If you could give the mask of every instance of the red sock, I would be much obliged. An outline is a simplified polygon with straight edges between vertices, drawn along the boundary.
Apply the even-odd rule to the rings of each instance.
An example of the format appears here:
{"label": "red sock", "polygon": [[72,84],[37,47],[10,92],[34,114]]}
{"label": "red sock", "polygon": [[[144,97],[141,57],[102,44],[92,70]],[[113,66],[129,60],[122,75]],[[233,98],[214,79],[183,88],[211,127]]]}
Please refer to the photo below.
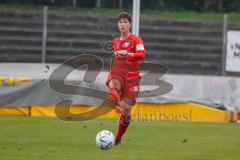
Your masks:
{"label": "red sock", "polygon": [[131,120],[131,115],[126,115],[128,116],[121,115],[119,122],[119,126],[118,131],[116,138],[117,141],[121,141],[121,139],[123,135],[127,129],[129,124]]}

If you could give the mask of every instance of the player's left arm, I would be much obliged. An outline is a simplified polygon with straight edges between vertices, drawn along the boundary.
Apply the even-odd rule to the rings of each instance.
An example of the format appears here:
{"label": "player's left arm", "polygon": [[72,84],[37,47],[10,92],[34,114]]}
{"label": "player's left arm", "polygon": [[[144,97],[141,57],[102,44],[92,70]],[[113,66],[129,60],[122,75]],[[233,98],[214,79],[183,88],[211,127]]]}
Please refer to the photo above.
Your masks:
{"label": "player's left arm", "polygon": [[133,53],[127,53],[128,56],[132,57],[137,60],[141,60],[145,59],[146,55],[146,51],[144,47],[143,41],[140,37],[136,37],[134,44],[135,46],[135,52]]}

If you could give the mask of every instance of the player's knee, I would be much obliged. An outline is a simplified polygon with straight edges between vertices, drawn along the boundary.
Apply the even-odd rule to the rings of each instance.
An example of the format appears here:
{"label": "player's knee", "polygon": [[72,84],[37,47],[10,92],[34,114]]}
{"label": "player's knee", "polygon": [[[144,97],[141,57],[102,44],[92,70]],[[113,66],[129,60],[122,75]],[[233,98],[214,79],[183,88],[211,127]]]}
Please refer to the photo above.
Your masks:
{"label": "player's knee", "polygon": [[122,108],[122,114],[125,115],[130,115],[131,113],[131,108]]}
{"label": "player's knee", "polygon": [[119,90],[121,89],[121,85],[120,81],[116,79],[112,79],[109,83],[109,87],[111,88],[115,88]]}
{"label": "player's knee", "polygon": [[121,102],[122,114],[125,115],[130,115],[132,106],[130,105],[123,99]]}
{"label": "player's knee", "polygon": [[133,107],[134,103],[130,98],[124,97],[123,100],[127,105],[131,107],[132,105]]}

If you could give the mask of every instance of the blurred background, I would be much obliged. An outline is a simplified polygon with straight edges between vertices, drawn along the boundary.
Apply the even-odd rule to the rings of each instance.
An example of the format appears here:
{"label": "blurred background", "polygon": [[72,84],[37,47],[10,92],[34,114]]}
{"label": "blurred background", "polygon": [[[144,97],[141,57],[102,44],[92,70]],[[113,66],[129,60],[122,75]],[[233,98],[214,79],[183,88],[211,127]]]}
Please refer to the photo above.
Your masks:
{"label": "blurred background", "polygon": [[[125,0],[21,0],[0,0],[1,22],[1,47],[0,62],[37,62],[61,63],[69,57],[81,53],[82,51],[95,54],[103,58],[107,57],[101,49],[104,42],[112,40],[118,33],[116,26],[115,16],[122,11],[127,11],[132,13],[133,1]],[[170,73],[214,75],[221,75],[225,74],[224,67],[224,56],[226,48],[224,42],[224,36],[228,30],[237,30],[240,28],[239,23],[239,16],[240,2],[236,0],[189,0],[185,1],[177,0],[141,0],[140,30],[140,34],[144,41],[149,54],[148,60],[159,61],[168,66]],[[44,28],[44,5],[49,7],[45,10],[47,15],[45,19],[46,26]],[[46,56],[43,60],[41,55],[43,49]],[[43,32],[47,33],[43,40]],[[43,43],[46,43],[43,48]]]}
{"label": "blurred background", "polygon": [[[168,94],[155,100],[148,100],[146,101],[155,102],[168,103],[176,100],[187,102],[196,102],[220,109],[234,111],[240,111],[240,84],[239,80],[240,72],[240,43],[239,39],[240,25],[240,1],[235,0],[140,0],[140,21],[139,34],[144,41],[145,48],[148,52],[147,62],[161,63],[169,68],[167,75],[163,79],[173,85],[173,90]],[[24,75],[19,73],[17,64],[25,66],[22,70],[25,75],[27,71],[33,69],[33,66],[42,66],[41,73],[52,64],[61,64],[69,58],[84,53],[97,55],[104,60],[104,66],[103,71],[108,71],[109,69],[111,55],[107,53],[103,50],[103,45],[115,37],[119,35],[116,21],[116,17],[121,11],[126,11],[132,14],[134,1],[130,0],[0,0],[0,56],[1,68],[2,82],[3,86],[9,85],[11,76],[18,75]],[[1,106],[14,104],[3,102]],[[32,70],[29,74],[36,73],[41,72]],[[41,79],[41,75],[37,78]]]}

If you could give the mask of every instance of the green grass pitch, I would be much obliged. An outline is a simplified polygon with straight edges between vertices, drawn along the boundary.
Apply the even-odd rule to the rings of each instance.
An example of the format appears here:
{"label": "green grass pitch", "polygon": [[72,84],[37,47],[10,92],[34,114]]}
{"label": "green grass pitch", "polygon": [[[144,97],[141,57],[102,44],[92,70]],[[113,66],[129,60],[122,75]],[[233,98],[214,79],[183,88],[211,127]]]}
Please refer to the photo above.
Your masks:
{"label": "green grass pitch", "polygon": [[106,129],[116,133],[118,123],[117,119],[98,119],[82,122],[70,122],[64,121],[54,118],[14,117],[0,117],[0,160],[98,160],[149,160],[153,159],[172,160],[240,160],[240,124],[189,123],[169,122],[142,122],[136,121],[132,122],[124,138],[121,146],[118,146],[106,151],[97,148],[95,144],[95,137],[98,131]]}

